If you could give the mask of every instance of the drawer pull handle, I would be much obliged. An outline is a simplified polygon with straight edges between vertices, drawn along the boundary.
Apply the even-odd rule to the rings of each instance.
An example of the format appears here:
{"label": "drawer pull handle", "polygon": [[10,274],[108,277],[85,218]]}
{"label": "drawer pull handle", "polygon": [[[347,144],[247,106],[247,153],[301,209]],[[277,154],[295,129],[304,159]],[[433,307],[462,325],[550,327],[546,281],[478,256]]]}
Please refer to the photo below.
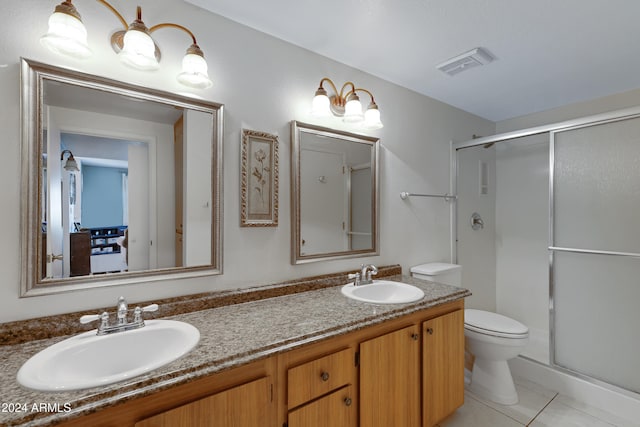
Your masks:
{"label": "drawer pull handle", "polygon": [[417,341],[419,338],[419,334],[413,333],[415,334],[411,334],[411,338],[415,341]]}
{"label": "drawer pull handle", "polygon": [[427,328],[426,331],[427,334],[432,335],[433,335],[433,328]]}
{"label": "drawer pull handle", "polygon": [[327,372],[322,372],[320,378],[321,376],[322,381],[326,381],[325,382],[329,380],[329,373]]}
{"label": "drawer pull handle", "polygon": [[351,406],[352,402],[352,399],[348,397],[347,396],[344,400],[344,404],[347,406]]}

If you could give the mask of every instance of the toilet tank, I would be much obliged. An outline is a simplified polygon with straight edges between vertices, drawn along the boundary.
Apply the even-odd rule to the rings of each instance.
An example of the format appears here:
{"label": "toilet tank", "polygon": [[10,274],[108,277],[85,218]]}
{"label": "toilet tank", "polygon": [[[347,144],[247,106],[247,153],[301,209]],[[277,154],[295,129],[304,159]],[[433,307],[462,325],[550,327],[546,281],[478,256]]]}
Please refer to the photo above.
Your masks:
{"label": "toilet tank", "polygon": [[435,262],[437,263],[427,263],[415,266],[410,269],[412,277],[420,279],[432,281],[455,286],[461,286],[461,265],[454,264]]}

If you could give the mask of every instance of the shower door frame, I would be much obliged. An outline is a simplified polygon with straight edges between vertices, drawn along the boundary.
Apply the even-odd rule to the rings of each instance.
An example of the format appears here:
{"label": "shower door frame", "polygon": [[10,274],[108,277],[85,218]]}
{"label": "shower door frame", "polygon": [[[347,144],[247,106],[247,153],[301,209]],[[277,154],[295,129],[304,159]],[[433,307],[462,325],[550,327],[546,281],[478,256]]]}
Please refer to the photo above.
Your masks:
{"label": "shower door frame", "polygon": [[[451,164],[451,188],[452,194],[457,194],[458,182],[457,183],[458,167],[457,151],[461,149],[504,142],[524,137],[548,133],[549,137],[549,211],[548,250],[549,259],[548,270],[549,302],[549,366],[561,372],[569,374],[593,384],[599,385],[626,395],[637,395],[637,393],[557,364],[555,358],[555,314],[554,295],[555,291],[554,276],[554,253],[559,252],[566,252],[640,258],[640,253],[591,250],[554,246],[554,218],[555,134],[561,132],[632,119],[640,118],[640,106],[637,106],[545,125],[478,138],[463,142],[452,142],[450,158]],[[458,204],[454,203],[451,207],[451,256],[453,264],[457,262],[458,233],[457,228]],[[537,363],[542,363],[535,360],[526,358]]]}

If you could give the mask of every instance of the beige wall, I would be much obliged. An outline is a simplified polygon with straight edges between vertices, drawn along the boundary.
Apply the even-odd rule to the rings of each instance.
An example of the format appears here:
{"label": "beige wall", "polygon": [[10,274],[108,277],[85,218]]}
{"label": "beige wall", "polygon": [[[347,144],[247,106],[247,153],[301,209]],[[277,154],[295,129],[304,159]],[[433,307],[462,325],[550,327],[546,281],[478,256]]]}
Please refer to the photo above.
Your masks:
{"label": "beige wall", "polygon": [[[38,38],[46,32],[46,22],[56,4],[37,0],[24,0],[3,5],[4,22],[0,30],[0,64],[8,65],[0,69],[0,127],[5,165],[0,171],[3,184],[0,193],[5,208],[0,211],[3,234],[0,244],[0,321],[8,321],[110,305],[122,294],[132,302],[223,289],[240,288],[329,272],[356,269],[364,262],[380,265],[399,263],[405,268],[427,261],[449,261],[449,205],[439,199],[401,201],[400,191],[446,193],[449,189],[449,140],[465,141],[475,134],[489,135],[495,132],[494,123],[263,34],[187,4],[173,0],[139,0],[147,25],[169,21],[186,25],[195,33],[208,61],[213,87],[203,91],[191,91],[196,96],[224,104],[224,272],[222,276],[138,284],[90,290],[43,297],[19,298],[20,260],[20,159],[19,58],[23,57],[145,86],[178,93],[190,92],[175,81],[181,58],[189,43],[188,36],[171,29],[163,29],[153,34],[163,53],[160,71],[150,73],[131,70],[118,63],[107,37],[118,28],[119,22],[99,2],[80,2],[76,5],[90,33],[88,38],[95,55],[84,62],[53,55],[39,44]],[[347,129],[341,122],[314,120],[309,114],[311,100],[321,78],[329,75],[338,84],[351,80],[375,93],[385,127],[370,133],[381,138],[381,256],[293,266],[290,262],[290,141],[289,122],[295,120]],[[242,127],[277,134],[280,145],[280,211],[278,227],[259,229],[239,227],[240,139]],[[131,21],[135,13],[134,3],[124,0],[112,0],[113,5]]]}
{"label": "beige wall", "polygon": [[514,118],[502,121],[496,123],[496,133],[502,133],[569,120],[630,107],[634,107],[640,105],[640,89],[612,95],[587,101],[571,104],[553,109]]}

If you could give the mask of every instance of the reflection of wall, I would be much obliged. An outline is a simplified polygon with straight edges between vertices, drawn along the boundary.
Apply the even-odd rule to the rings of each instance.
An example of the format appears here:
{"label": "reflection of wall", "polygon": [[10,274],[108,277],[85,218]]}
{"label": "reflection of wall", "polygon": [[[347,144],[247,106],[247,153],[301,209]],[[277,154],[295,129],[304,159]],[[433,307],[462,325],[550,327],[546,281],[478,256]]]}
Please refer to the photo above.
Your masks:
{"label": "reflection of wall", "polygon": [[155,209],[151,207],[153,198],[149,188],[150,150],[148,146],[142,145],[132,145],[128,147],[129,173],[127,182],[128,188],[128,240],[127,253],[129,270],[134,271],[144,270],[157,267],[156,257],[157,251],[150,242],[155,238],[151,226],[152,220],[156,218]]}
{"label": "reflection of wall", "polygon": [[184,212],[183,245],[184,254],[183,261],[186,266],[206,265],[211,263],[211,182],[211,146],[210,141],[202,135],[211,135],[211,119],[209,114],[195,111],[187,111],[184,116],[183,140],[183,156],[185,164],[183,169],[184,201],[183,208]]}
{"label": "reflection of wall", "polygon": [[[195,34],[209,61],[209,72],[215,86],[207,90],[191,90],[179,85],[175,78],[185,46],[183,37],[161,37],[163,58],[160,70],[151,73],[134,70],[119,64],[107,40],[115,25],[105,8],[95,2],[78,2],[77,7],[87,28],[91,29],[92,58],[84,62],[52,54],[38,43],[38,38],[46,29],[46,21],[54,6],[38,0],[23,0],[2,3],[3,14],[8,17],[0,28],[3,60],[9,67],[0,69],[0,130],[6,143],[2,146],[7,163],[0,171],[0,198],[8,208],[0,210],[0,219],[5,226],[0,244],[0,269],[3,273],[3,284],[0,288],[0,322],[111,305],[115,290],[111,287],[33,298],[19,298],[21,236],[20,231],[20,143],[19,58],[23,57],[156,89],[178,93],[187,92],[203,99],[224,103],[224,274],[217,277],[193,278],[120,286],[116,289],[131,301],[141,301],[222,289],[243,288],[298,277],[357,269],[360,263],[388,264],[400,263],[404,269],[425,261],[449,260],[449,205],[441,200],[399,200],[400,191],[445,193],[449,184],[449,140],[466,141],[474,134],[490,135],[495,131],[493,123],[304,49],[292,45],[186,3],[172,0],[140,0],[136,3],[163,22],[186,23]],[[312,95],[324,75],[340,84],[349,80],[374,91],[386,127],[376,131],[361,131],[381,138],[381,256],[295,265],[290,264],[290,121],[294,119],[345,130],[353,128],[336,119],[315,119],[309,114]],[[239,145],[242,127],[273,133],[279,136],[280,156],[280,187],[279,226],[260,229],[240,226],[240,174]],[[160,198],[173,186],[173,161],[168,161],[158,152],[157,188]],[[174,200],[159,207],[158,224],[174,216]],[[166,238],[174,242],[175,229],[169,228]],[[134,11],[124,6],[123,11],[130,14]]]}
{"label": "reflection of wall", "polygon": [[122,225],[123,221],[123,205],[122,182],[122,175],[127,173],[126,169],[92,166],[85,166],[82,170],[83,183],[82,202],[82,226],[86,228],[92,228]]}

